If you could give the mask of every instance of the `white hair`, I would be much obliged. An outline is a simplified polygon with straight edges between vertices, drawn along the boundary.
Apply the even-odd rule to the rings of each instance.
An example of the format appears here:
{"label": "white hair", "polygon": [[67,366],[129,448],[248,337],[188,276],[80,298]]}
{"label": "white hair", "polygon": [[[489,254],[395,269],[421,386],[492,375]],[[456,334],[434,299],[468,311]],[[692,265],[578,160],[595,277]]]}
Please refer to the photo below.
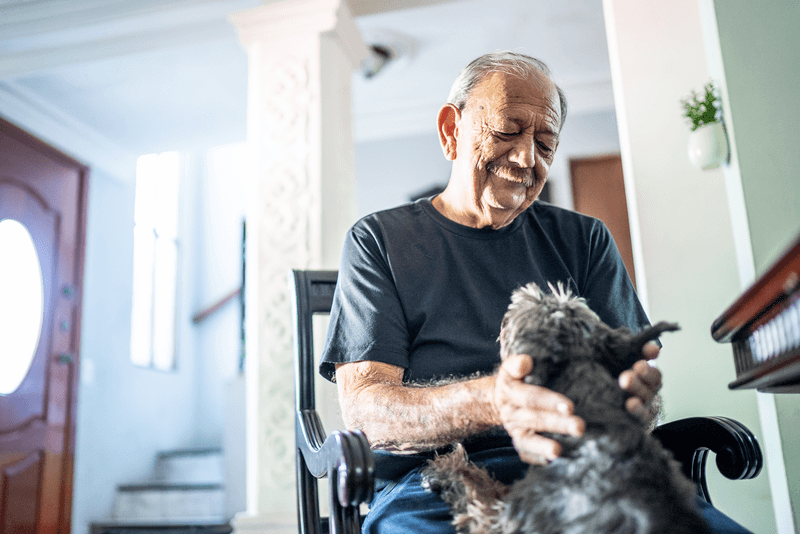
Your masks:
{"label": "white hair", "polygon": [[[465,108],[470,94],[476,85],[488,74],[494,72],[502,72],[526,79],[531,79],[541,73],[552,81],[550,71],[546,64],[540,60],[526,55],[509,51],[498,51],[483,55],[469,63],[461,72],[454,82],[447,101],[461,110]],[[553,82],[559,97],[560,109],[560,115],[559,132],[563,126],[567,113],[567,103],[566,98],[561,88]]]}

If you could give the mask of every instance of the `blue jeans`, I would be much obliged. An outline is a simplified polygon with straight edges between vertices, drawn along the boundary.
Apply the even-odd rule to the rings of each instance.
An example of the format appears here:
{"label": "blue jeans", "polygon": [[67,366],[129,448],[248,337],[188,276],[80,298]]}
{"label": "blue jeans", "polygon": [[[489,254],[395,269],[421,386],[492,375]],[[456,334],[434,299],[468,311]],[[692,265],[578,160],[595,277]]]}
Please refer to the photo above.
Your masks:
{"label": "blue jeans", "polygon": [[[390,484],[376,494],[362,527],[363,534],[405,534],[409,533],[430,534],[455,534],[449,506],[438,495],[424,490],[420,485],[423,466],[412,470],[398,480]],[[470,459],[488,470],[494,478],[508,485],[525,474],[526,466],[519,458],[512,447],[502,449],[470,454]],[[718,534],[753,534],[698,497],[698,508],[712,530]]]}

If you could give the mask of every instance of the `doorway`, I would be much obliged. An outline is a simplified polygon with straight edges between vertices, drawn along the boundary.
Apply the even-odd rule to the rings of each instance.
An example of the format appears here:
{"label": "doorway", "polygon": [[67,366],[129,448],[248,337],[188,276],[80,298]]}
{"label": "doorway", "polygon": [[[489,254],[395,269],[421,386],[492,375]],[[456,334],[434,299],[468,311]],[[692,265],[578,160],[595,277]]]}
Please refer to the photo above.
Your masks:
{"label": "doorway", "polygon": [[604,222],[612,234],[633,285],[636,286],[627,201],[625,191],[621,159],[619,154],[571,159],[569,161],[574,207],[576,211],[598,218]]}
{"label": "doorway", "polygon": [[0,372],[12,377],[0,384],[0,534],[35,533],[69,533],[71,514],[82,287],[88,183],[88,168],[52,148],[11,124],[0,119],[0,319],[0,329],[7,329],[0,337]]}

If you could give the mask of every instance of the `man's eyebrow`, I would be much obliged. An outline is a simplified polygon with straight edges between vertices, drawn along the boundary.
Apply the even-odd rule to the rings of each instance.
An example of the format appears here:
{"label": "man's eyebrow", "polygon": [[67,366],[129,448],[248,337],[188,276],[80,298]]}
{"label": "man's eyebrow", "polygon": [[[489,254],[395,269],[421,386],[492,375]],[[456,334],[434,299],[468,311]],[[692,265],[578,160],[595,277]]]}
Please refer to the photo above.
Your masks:
{"label": "man's eyebrow", "polygon": [[557,128],[552,128],[550,124],[545,124],[542,130],[540,130],[540,133],[548,135],[551,135],[558,139],[559,136],[559,132]]}

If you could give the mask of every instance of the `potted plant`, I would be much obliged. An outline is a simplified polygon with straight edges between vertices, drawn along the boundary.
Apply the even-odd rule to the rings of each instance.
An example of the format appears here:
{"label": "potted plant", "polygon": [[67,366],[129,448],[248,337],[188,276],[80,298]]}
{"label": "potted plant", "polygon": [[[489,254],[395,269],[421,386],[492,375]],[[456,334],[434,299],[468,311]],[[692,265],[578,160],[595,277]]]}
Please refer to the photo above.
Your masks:
{"label": "potted plant", "polygon": [[703,170],[713,169],[727,161],[729,153],[727,139],[722,120],[722,110],[719,91],[711,81],[704,86],[702,96],[693,90],[690,96],[681,101],[684,111],[684,116],[688,118],[691,130],[689,141],[689,159],[694,166]]}

